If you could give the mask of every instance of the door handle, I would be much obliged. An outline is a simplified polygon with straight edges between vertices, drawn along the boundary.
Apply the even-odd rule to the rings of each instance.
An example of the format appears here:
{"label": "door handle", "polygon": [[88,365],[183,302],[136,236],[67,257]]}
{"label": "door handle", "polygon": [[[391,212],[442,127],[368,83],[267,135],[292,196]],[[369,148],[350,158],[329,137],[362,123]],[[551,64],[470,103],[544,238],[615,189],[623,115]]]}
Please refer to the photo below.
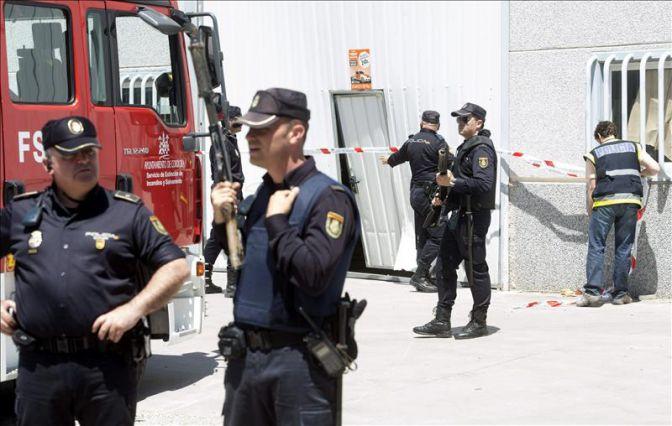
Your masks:
{"label": "door handle", "polygon": [[349,180],[350,186],[353,192],[354,193],[358,193],[358,183],[362,182],[353,174],[351,176],[350,174]]}

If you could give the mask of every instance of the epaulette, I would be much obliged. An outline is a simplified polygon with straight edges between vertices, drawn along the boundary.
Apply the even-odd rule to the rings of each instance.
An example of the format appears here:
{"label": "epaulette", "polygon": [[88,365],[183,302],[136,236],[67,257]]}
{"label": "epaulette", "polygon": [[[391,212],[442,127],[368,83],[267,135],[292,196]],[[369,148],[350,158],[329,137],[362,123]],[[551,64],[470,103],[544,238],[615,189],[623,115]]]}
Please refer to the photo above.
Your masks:
{"label": "epaulette", "polygon": [[331,189],[336,191],[345,192],[345,189],[340,185],[330,185]]}
{"label": "epaulette", "polygon": [[114,198],[115,198],[127,201],[136,204],[140,202],[141,198],[138,196],[134,194],[123,191],[118,190],[114,192]]}
{"label": "epaulette", "polygon": [[41,191],[33,191],[29,192],[16,195],[11,199],[14,201],[25,199],[32,198],[40,194]]}

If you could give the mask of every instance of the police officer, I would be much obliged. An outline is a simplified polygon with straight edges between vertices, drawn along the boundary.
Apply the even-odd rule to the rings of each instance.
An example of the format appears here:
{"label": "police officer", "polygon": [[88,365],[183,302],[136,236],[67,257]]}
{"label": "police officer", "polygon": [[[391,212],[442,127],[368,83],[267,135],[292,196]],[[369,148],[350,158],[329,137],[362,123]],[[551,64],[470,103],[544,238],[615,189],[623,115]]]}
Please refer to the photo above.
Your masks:
{"label": "police officer", "polygon": [[[137,196],[119,191],[113,192],[98,185],[99,143],[94,125],[85,117],[69,117],[50,121],[43,128],[44,166],[53,179],[52,185],[43,191],[19,195],[0,212],[0,256],[11,255],[15,260],[16,300],[1,300],[0,305],[0,331],[12,336],[20,351],[17,385],[16,414],[20,425],[74,424],[76,419],[83,425],[132,425],[134,420],[137,395],[137,382],[146,356],[142,324],[143,317],[162,307],[179,288],[189,273],[184,253],[175,245],[157,217],[145,208]],[[143,289],[138,277],[141,266],[155,271]]]}
{"label": "police officer", "polygon": [[[638,212],[641,208],[644,191],[641,177],[656,175],[660,170],[658,163],[635,142],[617,139],[617,127],[612,121],[600,121],[594,131],[594,138],[600,145],[585,155],[587,184],[587,208],[590,219],[588,233],[589,246],[587,254],[586,271],[587,280],[582,296],[577,299],[577,307],[599,307],[608,300],[619,306],[633,301],[628,289],[628,277],[631,266],[631,253],[635,238]],[[615,240],[613,275],[614,289],[604,292],[603,273],[606,241],[613,224]]]}
{"label": "police officer", "polygon": [[437,274],[439,297],[435,318],[428,323],[413,329],[414,333],[442,337],[451,337],[450,313],[456,297],[457,277],[457,269],[462,261],[466,261],[466,268],[473,299],[473,305],[470,321],[463,330],[454,336],[457,340],[479,337],[487,334],[486,317],[491,295],[491,285],[488,266],[486,260],[486,236],[491,220],[491,210],[495,208],[497,159],[496,152],[488,130],[483,128],[487,111],[474,103],[466,103],[462,108],[450,114],[457,118],[458,132],[465,140],[458,148],[452,172],[445,175],[437,175],[436,180],[439,185],[452,187],[449,198],[449,209],[454,210],[446,227],[441,244]]}
{"label": "police officer", "polygon": [[[293,90],[273,88],[255,93],[249,111],[238,120],[251,128],[246,137],[250,147],[250,163],[268,170],[253,200],[245,199],[243,212],[246,216],[242,230],[246,256],[234,299],[234,328],[240,331],[245,352],[229,357],[225,380],[224,424],[231,425],[307,424],[332,425],[336,414],[337,379],[327,375],[306,348],[304,339],[311,329],[301,310],[318,326],[325,324],[325,319],[335,314],[359,232],[359,216],[353,196],[348,189],[317,170],[314,159],[303,154],[310,115],[305,94]],[[236,202],[239,185],[226,182],[216,185],[211,196],[214,210],[215,236],[226,251],[226,240],[223,207]]]}
{"label": "police officer", "polygon": [[438,165],[439,150],[443,148],[448,149],[446,142],[437,132],[440,126],[440,114],[435,111],[428,110],[423,112],[419,132],[410,136],[398,151],[388,157],[380,156],[381,163],[393,167],[408,161],[410,165],[412,174],[410,189],[410,202],[414,212],[417,269],[409,282],[420,292],[436,292],[437,288],[430,276],[430,269],[432,262],[436,259],[443,234],[443,224],[423,229],[423,224],[431,209],[431,201],[435,186],[434,181]]}
{"label": "police officer", "polygon": [[[226,148],[229,155],[233,182],[240,183],[241,190],[238,192],[239,200],[242,198],[242,186],[244,183],[244,177],[239,149],[236,134],[240,132],[242,128],[242,124],[236,120],[241,116],[241,111],[239,107],[235,106],[230,106],[228,110],[228,114],[230,122],[229,130],[226,134],[225,150]],[[212,275],[214,264],[222,249],[217,242],[212,230],[204,248],[204,256],[206,264],[205,276],[206,284],[206,293],[222,293],[221,288],[213,284],[212,279]],[[229,261],[227,265],[227,283],[225,293],[225,297],[233,297],[235,290],[235,284],[237,280],[237,271],[231,266]],[[214,186],[218,177],[217,162],[215,148],[211,145],[209,152],[209,156],[212,176]]]}

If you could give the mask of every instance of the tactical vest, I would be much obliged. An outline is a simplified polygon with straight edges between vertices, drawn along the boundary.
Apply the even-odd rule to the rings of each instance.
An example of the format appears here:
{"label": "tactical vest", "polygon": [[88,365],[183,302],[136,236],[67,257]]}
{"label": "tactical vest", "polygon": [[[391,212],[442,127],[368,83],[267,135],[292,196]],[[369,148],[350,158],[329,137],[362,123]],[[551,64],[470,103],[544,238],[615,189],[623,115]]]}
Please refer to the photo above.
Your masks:
{"label": "tactical vest", "polygon": [[[497,168],[497,157],[494,145],[490,139],[484,136],[474,136],[464,143],[457,153],[452,172],[455,177],[464,177],[473,178],[472,161],[464,161],[465,157],[478,146],[485,145],[491,148],[494,155],[494,163],[491,167]],[[495,181],[492,186],[487,192],[478,194],[454,194],[458,198],[453,200],[463,208],[468,208],[468,200],[471,199],[471,211],[491,210],[495,209],[495,205],[497,184],[495,174]],[[452,208],[457,206],[448,206]]]}
{"label": "tactical vest", "polygon": [[[317,296],[311,296],[297,288],[275,267],[275,260],[271,252],[265,221],[265,214],[272,190],[268,184],[261,184],[246,219],[244,228],[246,239],[246,258],[240,275],[234,300],[234,318],[236,323],[269,329],[303,333],[310,329],[298,310],[299,306],[319,324],[326,317],[335,314],[351,259],[359,235],[360,221],[357,209],[353,209],[355,221],[355,232],[330,277],[325,292]],[[289,217],[289,225],[303,233],[311,211],[320,196],[333,185],[341,187],[349,197],[354,208],[356,204],[352,192],[319,171],[302,183]]]}
{"label": "tactical vest", "polygon": [[643,194],[641,179],[637,144],[630,141],[616,140],[616,141],[604,143],[590,151],[596,170],[596,186],[593,192],[593,207],[628,203],[640,205]]}

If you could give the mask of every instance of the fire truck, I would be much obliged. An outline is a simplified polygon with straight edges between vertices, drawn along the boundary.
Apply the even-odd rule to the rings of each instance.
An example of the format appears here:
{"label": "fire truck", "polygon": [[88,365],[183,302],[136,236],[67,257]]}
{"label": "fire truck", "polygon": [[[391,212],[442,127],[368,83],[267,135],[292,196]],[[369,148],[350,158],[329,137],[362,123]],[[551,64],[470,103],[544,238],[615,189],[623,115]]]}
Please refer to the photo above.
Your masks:
{"label": "fire truck", "polygon": [[[14,196],[27,191],[42,190],[51,183],[42,165],[41,128],[47,120],[73,115],[86,116],[95,123],[103,148],[100,153],[100,183],[105,187],[131,192],[141,197],[146,206],[158,216],[174,240],[186,253],[192,274],[169,304],[149,317],[152,337],[175,343],[200,332],[204,315],[204,266],[202,254],[203,208],[203,156],[199,149],[195,129],[185,36],[181,33],[167,34],[151,24],[158,13],[167,17],[176,12],[177,2],[168,0],[124,1],[100,0],[58,1],[54,0],[24,1],[0,0],[0,203],[5,206]],[[0,342],[0,381],[15,379],[19,356],[10,338],[2,335]],[[13,298],[15,260],[8,256],[0,262],[0,299]],[[221,77],[221,54],[212,48],[219,45],[216,22],[212,16],[215,28],[203,27],[199,28],[208,38],[208,66],[213,65],[211,72]],[[217,59],[220,67],[215,73]]]}

